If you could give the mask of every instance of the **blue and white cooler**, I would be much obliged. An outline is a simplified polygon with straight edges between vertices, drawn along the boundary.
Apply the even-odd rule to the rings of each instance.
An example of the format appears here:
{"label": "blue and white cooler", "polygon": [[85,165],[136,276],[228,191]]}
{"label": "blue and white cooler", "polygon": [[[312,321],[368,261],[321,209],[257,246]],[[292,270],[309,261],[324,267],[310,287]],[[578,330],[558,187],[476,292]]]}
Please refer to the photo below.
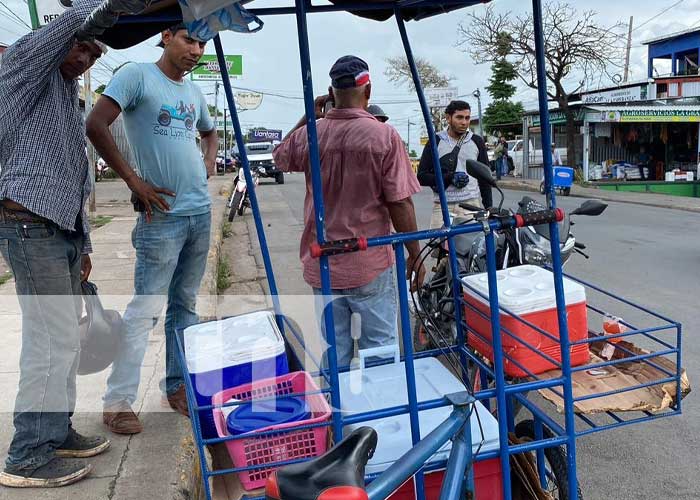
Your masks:
{"label": "blue and white cooler", "polygon": [[[399,361],[398,346],[387,346],[360,351],[360,369],[340,374],[341,409],[348,415],[408,404],[408,394],[404,362]],[[362,426],[370,426],[376,430],[379,438],[376,450],[366,467],[366,473],[372,475],[381,473],[412,448],[410,415],[404,414],[346,426],[344,430],[345,435]],[[466,391],[465,386],[437,358],[421,358],[414,361],[415,377],[418,401],[427,401],[441,398],[448,394]],[[474,454],[499,450],[499,439],[498,422],[478,400],[474,407],[480,418],[471,417],[470,424]],[[476,462],[474,469],[475,477],[476,500],[502,500],[502,483],[499,458]],[[452,408],[448,406],[419,412],[421,439],[426,436],[451,415]],[[444,474],[443,468],[425,475],[425,500],[438,500]],[[390,500],[416,499],[413,481],[409,481],[390,496]],[[448,460],[452,444],[450,440],[427,462],[428,466]],[[365,368],[364,360],[371,356],[385,356],[394,355],[394,363]]]}
{"label": "blue and white cooler", "polygon": [[[286,356],[284,339],[276,323],[274,314],[269,311],[259,311],[233,317],[194,325],[184,330],[184,347],[188,370],[197,400],[197,406],[211,405],[211,396],[222,390],[289,373],[288,362]],[[208,439],[217,437],[211,410],[201,410],[200,416],[203,438]]]}

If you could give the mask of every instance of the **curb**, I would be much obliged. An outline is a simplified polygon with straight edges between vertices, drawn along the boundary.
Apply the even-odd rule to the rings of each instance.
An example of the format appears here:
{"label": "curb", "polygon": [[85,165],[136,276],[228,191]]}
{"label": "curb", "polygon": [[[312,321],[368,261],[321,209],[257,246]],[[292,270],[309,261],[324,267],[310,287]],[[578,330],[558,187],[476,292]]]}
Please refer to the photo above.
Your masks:
{"label": "curb", "polygon": [[[212,232],[208,257],[205,272],[200,289],[200,299],[202,303],[198,307],[201,317],[216,317],[218,296],[217,283],[217,272],[223,239],[223,228],[225,221],[227,203],[233,179],[216,177],[216,185],[215,190],[212,194]],[[189,436],[181,443],[176,460],[177,468],[179,475],[179,482],[176,486],[171,497],[174,500],[205,500],[205,495],[198,451],[191,433],[191,424],[189,420],[182,423],[188,427]],[[209,471],[212,469],[212,457],[207,452],[206,457]]]}
{"label": "curb", "polygon": [[[700,213],[700,207],[693,207],[671,203],[670,202],[662,203],[651,200],[637,199],[633,200],[618,198],[614,196],[607,195],[604,191],[596,188],[587,188],[575,186],[568,197],[575,198],[579,198],[596,199],[600,200],[627,204],[631,204],[659,208],[677,210],[695,213]],[[516,180],[508,180],[499,182],[499,188],[539,193],[539,188],[529,183]],[[578,191],[586,189],[586,192]],[[641,193],[642,197],[645,194]]]}

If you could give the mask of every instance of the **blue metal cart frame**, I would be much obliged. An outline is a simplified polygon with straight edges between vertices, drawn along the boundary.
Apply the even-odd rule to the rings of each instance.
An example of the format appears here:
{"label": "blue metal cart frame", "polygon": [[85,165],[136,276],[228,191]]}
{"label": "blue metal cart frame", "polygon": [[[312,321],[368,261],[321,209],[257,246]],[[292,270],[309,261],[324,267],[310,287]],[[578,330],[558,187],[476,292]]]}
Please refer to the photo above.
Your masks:
{"label": "blue metal cart frame", "polygon": [[[559,238],[556,222],[550,223],[552,261],[559,333],[559,338],[530,325],[544,335],[554,339],[561,344],[561,362],[541,354],[560,367],[561,376],[545,380],[532,373],[527,381],[514,383],[505,379],[502,335],[514,335],[501,328],[497,286],[494,230],[501,228],[498,221],[451,226],[430,111],[420,81],[402,14],[402,9],[421,7],[465,7],[484,2],[477,0],[405,0],[370,3],[360,2],[337,5],[313,6],[310,0],[296,0],[293,7],[249,9],[257,15],[291,14],[296,16],[305,105],[318,244],[326,245],[319,152],[316,131],[311,64],[306,16],[311,13],[381,9],[391,9],[394,13],[428,131],[429,145],[433,158],[444,225],[443,229],[389,235],[368,239],[368,246],[392,245],[394,249],[399,277],[405,274],[404,241],[446,239],[449,247],[449,261],[453,270],[458,269],[453,237],[464,233],[486,231],[490,316],[495,357],[491,366],[467,348],[465,341],[468,335],[479,335],[470,329],[462,313],[470,308],[462,298],[462,287],[456,271],[453,286],[459,343],[450,349],[457,352],[465,373],[468,361],[480,366],[485,389],[475,394],[475,398],[488,404],[488,400],[495,398],[499,408],[509,408],[515,398],[533,414],[535,422],[535,441],[514,446],[508,443],[508,433],[514,429],[513,411],[499,412],[500,447],[498,451],[478,453],[476,461],[500,457],[505,500],[511,500],[510,457],[514,453],[533,452],[537,454],[541,482],[545,485],[544,448],[566,446],[569,499],[577,498],[576,438],[590,433],[681,413],[681,329],[678,323],[589,284],[584,284],[610,299],[637,309],[665,324],[638,330],[628,323],[629,331],[608,338],[638,336],[657,343],[663,350],[647,355],[637,355],[626,359],[658,367],[654,360],[664,356],[674,358],[676,370],[662,369],[667,376],[662,379],[630,388],[625,391],[647,386],[674,383],[676,388],[675,401],[668,410],[659,414],[644,411],[642,416],[627,419],[613,412],[606,412],[611,422],[601,423],[582,415],[577,415],[586,428],[578,430],[575,403],[607,394],[573,398],[572,375],[583,367],[571,368],[570,349],[573,345],[593,342],[599,339],[570,342],[568,331]],[[407,291],[399,278],[399,298],[408,392],[408,405],[344,417],[338,410],[333,412],[331,425],[335,441],[342,439],[344,425],[409,413],[414,446],[420,442],[418,411],[449,405],[449,400],[417,401],[413,358],[443,354],[438,350],[413,355],[410,332]],[[240,149],[242,166],[249,188],[250,201],[270,291],[279,326],[289,339],[293,338],[304,347],[302,336],[281,312],[277,288],[260,209],[245,149]],[[211,471],[207,465],[205,447],[234,438],[202,439],[199,413],[215,406],[197,406],[192,385],[186,372],[186,385],[189,407],[207,498],[212,498],[209,478],[259,468],[250,467]],[[539,103],[543,144],[551,144],[547,97],[541,0],[532,0],[536,53]],[[328,339],[328,368],[324,369],[312,358],[327,386],[321,391],[328,394],[334,409],[341,409],[334,323],[331,308],[326,308],[323,319]],[[526,398],[527,391],[549,389],[563,398],[564,410],[561,424]],[[242,144],[244,139],[225,62],[221,40],[217,37],[214,41],[237,143]],[[544,147],[543,158],[548,209],[556,209],[551,150]],[[327,256],[319,258],[323,295],[331,295],[330,270]],[[423,500],[423,473],[446,465],[439,462],[426,467],[415,475],[417,498]],[[120,23],[133,23],[168,19],[163,16],[123,18]],[[676,332],[672,340],[662,340],[659,335],[664,331]],[[178,347],[186,370],[182,341],[178,338]],[[606,312],[601,309],[589,304],[589,310],[602,315]],[[625,360],[615,360],[595,366],[613,366]],[[554,437],[546,437],[542,429],[546,425],[552,432]],[[291,460],[274,465],[281,466],[299,461]],[[488,380],[495,381],[495,387],[488,388]]]}

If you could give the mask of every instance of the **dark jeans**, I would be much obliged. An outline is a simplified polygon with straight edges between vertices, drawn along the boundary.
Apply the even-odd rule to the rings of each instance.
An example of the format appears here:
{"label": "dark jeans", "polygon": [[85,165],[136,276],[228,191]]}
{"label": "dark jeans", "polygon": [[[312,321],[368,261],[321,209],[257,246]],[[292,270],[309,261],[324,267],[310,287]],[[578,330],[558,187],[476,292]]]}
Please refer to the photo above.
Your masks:
{"label": "dark jeans", "polygon": [[38,468],[51,460],[55,451],[66,439],[75,405],[76,393],[76,374],[80,344],[78,321],[82,305],[80,301],[80,275],[83,235],[61,230],[51,223],[15,222],[0,217],[0,251],[13,272],[16,282],[16,290],[22,312],[22,345],[20,359],[20,378],[14,413],[15,432],[8,453],[6,467],[8,471]]}

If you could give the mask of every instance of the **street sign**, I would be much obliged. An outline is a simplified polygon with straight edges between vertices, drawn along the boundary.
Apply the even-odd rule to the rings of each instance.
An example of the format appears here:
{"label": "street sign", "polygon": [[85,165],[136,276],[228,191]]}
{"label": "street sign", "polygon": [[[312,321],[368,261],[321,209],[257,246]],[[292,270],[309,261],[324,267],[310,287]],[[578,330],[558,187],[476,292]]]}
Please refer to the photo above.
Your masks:
{"label": "street sign", "polygon": [[424,89],[426,99],[427,99],[429,107],[434,108],[441,107],[445,107],[452,101],[457,99],[458,95],[458,89],[454,87],[443,87],[439,88],[428,88]]}
{"label": "street sign", "polygon": [[254,110],[258,108],[261,104],[263,100],[263,94],[255,92],[237,92],[235,96],[237,107],[241,110]]}
{"label": "street sign", "polygon": [[28,0],[30,15],[33,29],[36,29],[45,25],[61,15],[65,10],[72,6],[72,0]]}
{"label": "street sign", "polygon": [[[218,60],[216,55],[207,54],[202,56],[199,62],[199,66],[195,68],[191,74],[192,80],[197,81],[214,81],[221,80],[221,72],[219,66]],[[230,79],[236,79],[242,77],[243,73],[242,64],[242,55],[226,55],[225,58]]]}
{"label": "street sign", "polygon": [[[216,127],[219,131],[224,129],[224,121],[221,117],[216,120]],[[226,127],[229,129],[233,129],[233,122],[230,120],[226,120]]]}

